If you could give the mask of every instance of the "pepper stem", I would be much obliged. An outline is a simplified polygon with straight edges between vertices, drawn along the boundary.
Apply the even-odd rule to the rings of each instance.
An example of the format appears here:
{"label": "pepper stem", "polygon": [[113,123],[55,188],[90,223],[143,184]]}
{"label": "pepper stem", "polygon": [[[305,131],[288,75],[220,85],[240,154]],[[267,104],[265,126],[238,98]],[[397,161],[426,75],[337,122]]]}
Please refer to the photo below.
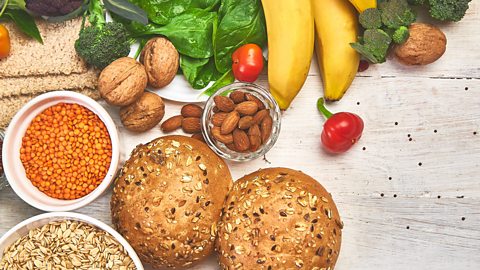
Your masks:
{"label": "pepper stem", "polygon": [[325,107],[325,102],[324,98],[319,98],[317,102],[317,108],[325,117],[325,118],[329,119],[333,114]]}

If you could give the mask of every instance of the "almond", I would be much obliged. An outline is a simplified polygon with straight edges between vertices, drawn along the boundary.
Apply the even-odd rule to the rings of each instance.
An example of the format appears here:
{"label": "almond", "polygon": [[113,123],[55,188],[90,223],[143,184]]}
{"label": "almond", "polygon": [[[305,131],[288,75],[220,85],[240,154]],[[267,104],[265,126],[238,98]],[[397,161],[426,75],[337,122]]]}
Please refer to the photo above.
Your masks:
{"label": "almond", "polygon": [[190,118],[184,118],[182,121],[182,128],[185,133],[192,134],[201,132],[201,123],[200,118],[188,117]]}
{"label": "almond", "polygon": [[216,140],[225,144],[229,144],[233,143],[233,136],[232,134],[222,135],[220,129],[220,127],[212,127],[211,132],[212,135]]}
{"label": "almond", "polygon": [[236,128],[239,121],[240,117],[239,113],[236,111],[231,111],[233,112],[228,113],[223,122],[221,126],[221,134],[224,135],[231,133]]}
{"label": "almond", "polygon": [[211,121],[214,126],[218,126],[220,127],[225,119],[228,113],[220,112],[219,113],[215,113],[212,117]]}
{"label": "almond", "polygon": [[191,137],[198,140],[203,142],[205,143],[204,137],[203,137],[202,133],[196,133],[191,136]]}
{"label": "almond", "polygon": [[265,143],[267,142],[270,137],[272,130],[273,124],[273,120],[271,116],[269,115],[267,115],[262,121],[260,126],[262,142]]}
{"label": "almond", "polygon": [[244,129],[246,129],[250,128],[253,123],[253,117],[251,116],[245,116],[241,118],[240,119],[238,123],[238,128],[246,130]]}
{"label": "almond", "polygon": [[247,133],[244,131],[239,129],[235,129],[233,132],[233,142],[237,151],[242,152],[247,151],[250,147],[250,142]]}
{"label": "almond", "polygon": [[239,90],[236,90],[229,94],[230,99],[236,104],[238,104],[244,101],[245,101],[245,93]]}
{"label": "almond", "polygon": [[258,108],[258,106],[256,102],[252,101],[244,101],[236,106],[235,110],[241,114],[242,115],[253,115],[257,112]]}
{"label": "almond", "polygon": [[216,113],[220,112],[220,111],[217,106],[214,106],[212,110],[214,112],[212,113]]}
{"label": "almond", "polygon": [[234,144],[232,143],[228,144],[226,144],[226,147],[231,150],[235,152],[238,152],[238,150],[236,149]]}
{"label": "almond", "polygon": [[195,104],[188,104],[184,106],[183,106],[181,110],[181,115],[186,118],[189,117],[201,118],[203,113],[203,108]]}
{"label": "almond", "polygon": [[261,134],[259,126],[256,124],[254,125],[252,125],[249,129],[248,134],[250,142],[250,151],[252,151],[253,152],[258,150],[262,144]]}
{"label": "almond", "polygon": [[253,122],[256,124],[260,124],[265,117],[265,116],[269,115],[269,110],[264,109],[259,111],[254,115],[253,120]]}
{"label": "almond", "polygon": [[265,104],[258,98],[252,94],[248,93],[246,93],[245,96],[246,100],[251,101],[253,101],[257,103],[259,111],[260,110],[266,109],[265,108]]}
{"label": "almond", "polygon": [[225,112],[230,112],[234,110],[235,109],[235,105],[233,101],[229,98],[224,96],[215,96],[214,99],[214,101],[219,110]]}
{"label": "almond", "polygon": [[174,116],[164,121],[161,125],[161,127],[162,131],[167,133],[179,129],[182,125],[183,116],[179,115],[175,116]]}

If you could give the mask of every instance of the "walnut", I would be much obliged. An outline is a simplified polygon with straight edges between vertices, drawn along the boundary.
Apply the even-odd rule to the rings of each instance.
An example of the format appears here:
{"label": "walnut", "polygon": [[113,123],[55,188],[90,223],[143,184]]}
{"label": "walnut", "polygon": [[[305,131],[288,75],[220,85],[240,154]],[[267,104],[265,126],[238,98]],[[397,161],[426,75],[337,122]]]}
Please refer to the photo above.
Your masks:
{"label": "walnut", "polygon": [[396,46],[394,51],[397,58],[401,63],[408,65],[426,65],[434,62],[440,58],[445,53],[447,41],[446,37],[440,29],[432,25],[421,23],[415,23],[410,26],[410,35],[406,42],[400,45]]}
{"label": "walnut", "polygon": [[142,51],[140,58],[140,60],[145,66],[148,77],[148,82],[151,87],[157,88],[161,88],[171,83],[177,73],[179,66],[179,53],[171,42],[165,38],[161,37],[157,37],[149,40]]}
{"label": "walnut", "polygon": [[137,101],[130,105],[121,109],[120,114],[121,120],[124,126],[129,130],[137,132],[143,132],[148,130],[154,127],[161,121],[164,116],[165,112],[165,106],[162,98],[155,94],[149,92],[145,92]]}
{"label": "walnut", "polygon": [[98,87],[101,96],[108,104],[119,106],[126,106],[131,104],[141,97],[147,84],[147,75],[143,65],[132,58],[126,57],[117,59],[113,62],[102,71],[99,78]]}

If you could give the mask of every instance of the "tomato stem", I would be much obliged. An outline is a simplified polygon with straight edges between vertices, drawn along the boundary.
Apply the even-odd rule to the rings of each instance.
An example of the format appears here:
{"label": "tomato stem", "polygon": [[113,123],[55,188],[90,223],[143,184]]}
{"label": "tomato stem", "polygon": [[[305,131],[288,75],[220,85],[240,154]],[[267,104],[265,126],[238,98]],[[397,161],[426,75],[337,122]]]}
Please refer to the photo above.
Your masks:
{"label": "tomato stem", "polygon": [[329,119],[333,114],[325,107],[325,102],[324,98],[319,98],[317,102],[317,107],[320,112],[325,116],[325,118]]}

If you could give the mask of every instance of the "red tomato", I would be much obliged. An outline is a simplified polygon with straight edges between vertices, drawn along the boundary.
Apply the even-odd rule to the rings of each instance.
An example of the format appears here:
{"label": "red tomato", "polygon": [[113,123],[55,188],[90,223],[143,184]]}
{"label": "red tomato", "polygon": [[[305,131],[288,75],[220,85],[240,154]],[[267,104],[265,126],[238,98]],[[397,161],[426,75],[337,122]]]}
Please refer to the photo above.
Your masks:
{"label": "red tomato", "polygon": [[264,65],[263,60],[262,48],[255,44],[246,44],[237,49],[233,54],[232,57],[233,62],[232,67],[233,73],[236,79],[240,81],[247,82],[252,82],[256,81],[262,70]]}
{"label": "red tomato", "polygon": [[323,146],[328,152],[337,154],[345,152],[351,148],[361,137],[364,127],[364,122],[358,115],[351,113],[343,112],[332,114],[325,108],[323,99],[320,99],[317,104],[318,108],[326,118],[328,118],[324,125],[324,128],[321,137],[321,139]]}

